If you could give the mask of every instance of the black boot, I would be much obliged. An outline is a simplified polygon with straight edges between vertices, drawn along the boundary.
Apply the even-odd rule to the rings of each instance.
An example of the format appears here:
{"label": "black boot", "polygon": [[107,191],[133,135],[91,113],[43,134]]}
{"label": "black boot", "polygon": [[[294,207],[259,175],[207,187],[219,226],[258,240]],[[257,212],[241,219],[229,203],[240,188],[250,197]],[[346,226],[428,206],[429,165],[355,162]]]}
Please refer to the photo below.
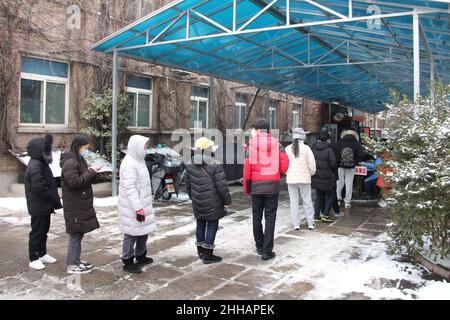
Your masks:
{"label": "black boot", "polygon": [[201,246],[197,246],[197,250],[198,256],[201,260],[202,259],[204,258],[204,248]]}
{"label": "black boot", "polygon": [[139,256],[136,257],[136,263],[138,266],[142,266],[147,265],[153,263],[153,259],[150,257],[146,257],[147,251],[148,250],[146,250],[143,255]]}
{"label": "black boot", "polygon": [[124,262],[123,271],[125,271],[131,273],[141,273],[142,271],[139,265],[135,264],[134,261],[134,257],[127,259],[122,259],[123,264]]}
{"label": "black boot", "polygon": [[203,251],[204,251],[203,262],[204,264],[208,264],[217,263],[222,261],[222,258],[218,256],[213,255],[213,249],[208,249],[204,248]]}

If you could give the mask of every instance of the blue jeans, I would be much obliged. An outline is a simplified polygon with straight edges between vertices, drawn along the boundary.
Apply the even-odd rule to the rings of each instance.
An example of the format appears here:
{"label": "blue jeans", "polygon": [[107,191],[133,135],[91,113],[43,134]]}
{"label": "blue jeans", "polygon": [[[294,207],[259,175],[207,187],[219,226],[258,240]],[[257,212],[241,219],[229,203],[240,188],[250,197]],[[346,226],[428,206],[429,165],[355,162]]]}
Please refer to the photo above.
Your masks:
{"label": "blue jeans", "polygon": [[196,237],[197,239],[196,245],[201,246],[206,249],[214,249],[214,243],[219,224],[219,220],[210,221],[202,220],[197,219]]}

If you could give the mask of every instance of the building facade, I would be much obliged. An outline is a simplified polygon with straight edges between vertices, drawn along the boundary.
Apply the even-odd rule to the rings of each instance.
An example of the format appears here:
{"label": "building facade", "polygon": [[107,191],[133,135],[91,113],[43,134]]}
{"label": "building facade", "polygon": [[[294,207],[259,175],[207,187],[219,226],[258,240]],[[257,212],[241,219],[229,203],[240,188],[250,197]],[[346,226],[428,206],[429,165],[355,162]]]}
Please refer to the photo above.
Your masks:
{"label": "building facade", "polygon": [[[112,58],[89,50],[92,44],[141,17],[168,4],[170,0],[132,0],[128,1],[110,0],[81,0],[77,1],[59,0],[30,1],[24,0],[3,0],[0,12],[0,87],[2,124],[0,144],[0,177],[6,182],[0,190],[0,194],[7,192],[7,186],[19,179],[24,167],[10,154],[9,150],[19,153],[26,151],[26,145],[29,140],[48,131],[55,135],[54,147],[64,149],[69,146],[74,135],[89,124],[81,118],[80,112],[87,108],[86,99],[91,92],[103,92],[112,86],[111,72]],[[255,118],[265,116],[285,140],[293,127],[302,126],[313,134],[319,132],[323,122],[323,114],[326,108],[322,103],[262,89],[254,99],[257,88],[191,73],[120,58],[120,90],[126,93],[131,102],[128,130],[130,134],[143,134],[151,137],[152,144],[163,143],[171,145],[171,133],[176,129],[216,128],[224,132],[228,129],[248,129]],[[244,127],[252,100],[254,104]]]}

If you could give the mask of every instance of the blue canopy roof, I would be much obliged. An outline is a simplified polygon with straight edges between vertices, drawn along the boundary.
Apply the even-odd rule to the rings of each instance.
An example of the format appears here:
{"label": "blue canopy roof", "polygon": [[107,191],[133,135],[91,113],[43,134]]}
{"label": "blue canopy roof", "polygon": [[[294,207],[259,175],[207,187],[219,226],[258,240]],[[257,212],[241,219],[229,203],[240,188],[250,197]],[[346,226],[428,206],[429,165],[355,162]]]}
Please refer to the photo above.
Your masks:
{"label": "blue canopy roof", "polygon": [[444,83],[450,82],[450,4],[439,1],[401,0],[397,1],[351,0],[178,0],[141,19],[93,45],[92,49],[99,52],[112,53],[115,49],[120,56],[185,70],[326,102],[338,102],[344,105],[369,112],[377,112],[382,110],[390,88],[396,89],[412,98],[414,94],[414,49],[413,34],[414,16],[418,17],[420,32],[420,76],[421,92],[426,93],[432,75]]}

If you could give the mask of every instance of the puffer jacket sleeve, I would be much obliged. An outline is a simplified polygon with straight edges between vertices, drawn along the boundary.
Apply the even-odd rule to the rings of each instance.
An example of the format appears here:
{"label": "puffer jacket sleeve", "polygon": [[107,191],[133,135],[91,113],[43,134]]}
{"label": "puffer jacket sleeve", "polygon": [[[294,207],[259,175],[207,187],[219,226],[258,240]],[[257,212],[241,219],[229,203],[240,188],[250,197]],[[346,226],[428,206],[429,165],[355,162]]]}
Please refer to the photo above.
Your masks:
{"label": "puffer jacket sleeve", "polygon": [[284,149],[280,143],[279,156],[279,167],[281,175],[285,175],[288,169],[289,165],[289,159]]}
{"label": "puffer jacket sleeve", "polygon": [[186,187],[186,191],[190,199],[192,199],[191,192],[191,180],[189,171],[186,168],[186,173],[185,171],[186,177],[186,182],[185,180]]}
{"label": "puffer jacket sleeve", "polygon": [[250,150],[249,149],[249,145],[247,145],[244,150],[245,154],[244,164],[243,169],[243,184],[244,192],[247,196],[251,193],[252,173],[252,166],[249,159],[249,154]]}
{"label": "puffer jacket sleeve", "polygon": [[316,172],[316,163],[314,155],[311,149],[312,148],[307,147],[307,165],[311,175],[312,177]]}
{"label": "puffer jacket sleeve", "polygon": [[93,169],[89,169],[82,173],[81,172],[79,164],[73,159],[69,159],[63,164],[62,168],[62,172],[65,181],[69,187],[74,190],[81,189],[88,187],[96,177],[96,173]]}
{"label": "puffer jacket sleeve", "polygon": [[137,169],[132,167],[124,168],[124,169],[121,175],[121,184],[125,193],[126,198],[128,199],[130,204],[135,212],[140,210],[144,208],[140,198],[138,189],[136,185],[138,182],[138,174]]}
{"label": "puffer jacket sleeve", "polygon": [[50,189],[49,183],[46,180],[40,170],[35,169],[30,172],[30,178],[31,188],[33,192],[34,193],[38,196],[44,200],[48,200],[52,199],[52,192]]}
{"label": "puffer jacket sleeve", "polygon": [[327,149],[328,151],[328,158],[329,164],[331,169],[334,170],[336,169],[338,165],[336,159],[335,155],[332,149]]}
{"label": "puffer jacket sleeve", "polygon": [[223,171],[223,166],[219,164],[215,166],[214,177],[214,182],[216,187],[224,201],[225,206],[226,205],[230,205],[231,203],[231,197],[227,183],[227,182],[224,170]]}

